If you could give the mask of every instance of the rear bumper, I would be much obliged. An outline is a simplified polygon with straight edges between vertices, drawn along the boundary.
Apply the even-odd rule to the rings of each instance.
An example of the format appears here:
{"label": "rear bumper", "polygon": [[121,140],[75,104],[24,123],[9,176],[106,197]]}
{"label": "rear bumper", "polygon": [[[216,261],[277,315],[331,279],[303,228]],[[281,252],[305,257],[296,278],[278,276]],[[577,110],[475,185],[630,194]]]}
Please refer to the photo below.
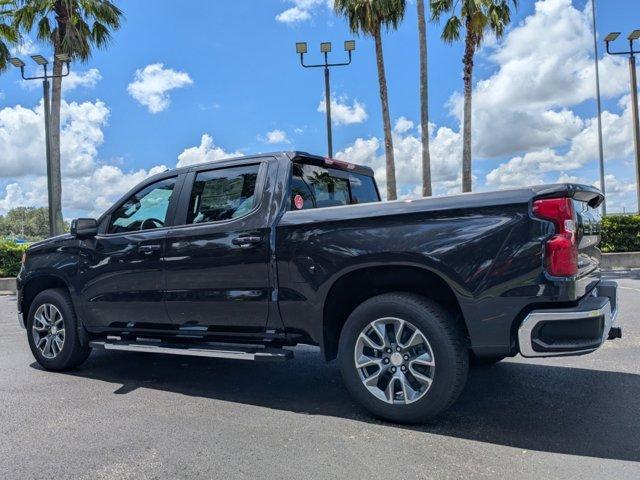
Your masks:
{"label": "rear bumper", "polygon": [[534,310],[525,317],[518,331],[519,352],[525,357],[543,357],[573,355],[578,355],[592,352],[598,348],[610,337],[615,338],[620,336],[620,329],[615,322],[617,311],[617,282],[601,281],[591,294],[583,299],[577,307],[570,308]]}

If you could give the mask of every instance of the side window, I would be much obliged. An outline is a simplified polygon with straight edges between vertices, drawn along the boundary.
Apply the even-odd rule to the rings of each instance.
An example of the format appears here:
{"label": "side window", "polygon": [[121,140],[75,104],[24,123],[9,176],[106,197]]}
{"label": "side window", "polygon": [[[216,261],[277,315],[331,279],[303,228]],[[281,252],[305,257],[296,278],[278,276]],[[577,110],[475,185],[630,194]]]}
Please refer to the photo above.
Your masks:
{"label": "side window", "polygon": [[317,208],[379,201],[378,195],[373,178],[365,175],[301,163],[294,163],[291,190],[291,210],[297,210],[311,208]]}
{"label": "side window", "polygon": [[174,189],[176,178],[170,178],[151,184],[130,197],[111,215],[107,233],[119,233],[145,230],[163,227],[166,224],[169,205]]}
{"label": "side window", "polygon": [[187,218],[187,224],[193,224],[226,220],[243,216],[250,212],[257,203],[255,193],[258,174],[260,165],[249,165],[201,172],[197,174],[192,190]]}

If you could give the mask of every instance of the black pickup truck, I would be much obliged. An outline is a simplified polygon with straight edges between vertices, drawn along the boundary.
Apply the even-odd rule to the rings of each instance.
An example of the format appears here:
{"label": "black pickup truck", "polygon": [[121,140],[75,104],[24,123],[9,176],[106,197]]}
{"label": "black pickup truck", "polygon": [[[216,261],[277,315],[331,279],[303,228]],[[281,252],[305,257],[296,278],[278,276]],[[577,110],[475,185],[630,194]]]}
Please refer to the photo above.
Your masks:
{"label": "black pickup truck", "polygon": [[295,344],[319,345],[325,360],[337,359],[347,388],[356,399],[377,416],[399,422],[415,422],[434,417],[453,403],[465,385],[469,362],[491,363],[519,353],[527,357],[585,354],[596,350],[607,339],[622,335],[616,323],[616,284],[600,280],[599,260],[600,220],[597,208],[604,198],[598,190],[584,185],[564,184],[382,203],[370,168],[298,152],[284,152],[209,163],[164,172],[140,183],[98,219],[75,219],[69,233],[33,245],[27,250],[18,279],[18,309],[34,357],[45,369],[58,370],[79,366],[94,348],[250,360],[285,360],[292,357]]}

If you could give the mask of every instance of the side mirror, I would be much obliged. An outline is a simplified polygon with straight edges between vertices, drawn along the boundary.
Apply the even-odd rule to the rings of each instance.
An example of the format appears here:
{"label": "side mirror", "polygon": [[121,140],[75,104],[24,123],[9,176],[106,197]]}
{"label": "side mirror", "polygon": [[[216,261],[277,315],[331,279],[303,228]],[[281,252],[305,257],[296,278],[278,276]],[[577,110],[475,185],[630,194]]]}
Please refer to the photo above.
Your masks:
{"label": "side mirror", "polygon": [[86,238],[95,236],[98,232],[98,224],[96,219],[90,218],[80,218],[72,220],[70,227],[70,233],[74,236],[80,238]]}

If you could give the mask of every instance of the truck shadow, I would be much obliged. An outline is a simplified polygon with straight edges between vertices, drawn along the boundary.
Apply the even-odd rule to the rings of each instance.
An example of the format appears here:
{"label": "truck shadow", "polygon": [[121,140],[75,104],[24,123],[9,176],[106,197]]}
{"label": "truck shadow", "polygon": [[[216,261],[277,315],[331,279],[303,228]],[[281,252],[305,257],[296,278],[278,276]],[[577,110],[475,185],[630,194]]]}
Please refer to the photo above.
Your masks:
{"label": "truck shadow", "polygon": [[[468,383],[460,399],[444,416],[431,424],[401,427],[416,431],[538,451],[640,462],[640,375],[505,361],[492,367],[471,369]],[[314,349],[296,349],[296,357],[286,365],[121,352],[117,353],[94,352],[89,360],[79,369],[65,374],[120,384],[113,394],[126,394],[138,388],[156,389],[193,396],[308,414],[334,416],[382,425],[386,423],[373,418],[350,398],[344,388],[335,361],[327,366]]]}

